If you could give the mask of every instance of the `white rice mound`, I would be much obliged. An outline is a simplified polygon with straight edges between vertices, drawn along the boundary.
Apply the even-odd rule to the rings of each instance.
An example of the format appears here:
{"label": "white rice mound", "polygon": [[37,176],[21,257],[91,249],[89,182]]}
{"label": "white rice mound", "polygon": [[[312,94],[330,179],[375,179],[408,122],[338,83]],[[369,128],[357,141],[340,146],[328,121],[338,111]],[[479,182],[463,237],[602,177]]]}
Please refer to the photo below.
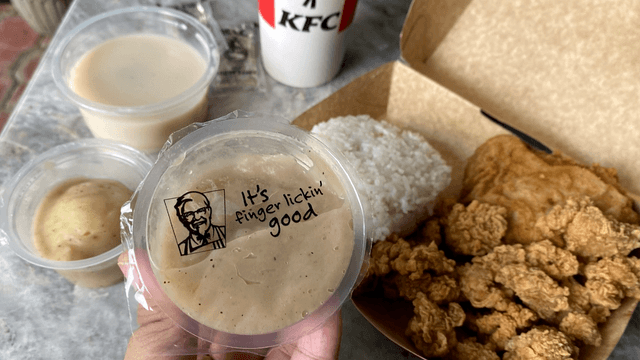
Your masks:
{"label": "white rice mound", "polygon": [[310,132],[329,145],[342,152],[359,177],[358,191],[368,199],[367,212],[372,217],[373,233],[373,241],[383,240],[393,233],[405,236],[414,231],[421,222],[431,215],[437,195],[451,183],[451,169],[436,150],[420,134],[407,130],[403,130],[385,121],[377,121],[366,115],[358,115],[333,118],[325,122],[315,125]]}

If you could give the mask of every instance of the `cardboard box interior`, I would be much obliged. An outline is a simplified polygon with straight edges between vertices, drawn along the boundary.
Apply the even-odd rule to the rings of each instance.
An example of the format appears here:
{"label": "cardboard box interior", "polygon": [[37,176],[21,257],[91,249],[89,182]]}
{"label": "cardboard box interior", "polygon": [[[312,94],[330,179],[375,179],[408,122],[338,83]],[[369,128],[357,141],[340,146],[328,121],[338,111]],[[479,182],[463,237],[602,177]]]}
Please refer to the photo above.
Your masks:
{"label": "cardboard box interior", "polygon": [[[640,194],[640,132],[640,121],[636,121],[640,108],[640,66],[635,60],[640,58],[640,27],[628,20],[640,16],[640,2],[618,3],[629,8],[621,9],[602,1],[557,2],[553,0],[501,2],[486,0],[415,0],[409,13],[401,36],[401,49],[408,66],[399,61],[386,64],[358,78],[297,118],[293,123],[309,130],[317,123],[338,116],[365,114],[422,133],[452,167],[452,183],[444,192],[454,196],[459,193],[466,160],[480,144],[493,136],[508,132],[481,114],[480,109],[540,140],[547,145],[585,163],[596,163],[618,169],[621,183],[633,193]],[[352,299],[357,308],[376,328],[396,343],[420,357],[420,353],[404,335],[405,326],[412,315],[411,305],[405,302],[394,303],[385,299],[362,296]],[[607,358],[622,335],[637,304],[636,300],[627,300],[611,317],[602,330],[604,343],[598,348],[581,348],[581,359],[598,360]]]}

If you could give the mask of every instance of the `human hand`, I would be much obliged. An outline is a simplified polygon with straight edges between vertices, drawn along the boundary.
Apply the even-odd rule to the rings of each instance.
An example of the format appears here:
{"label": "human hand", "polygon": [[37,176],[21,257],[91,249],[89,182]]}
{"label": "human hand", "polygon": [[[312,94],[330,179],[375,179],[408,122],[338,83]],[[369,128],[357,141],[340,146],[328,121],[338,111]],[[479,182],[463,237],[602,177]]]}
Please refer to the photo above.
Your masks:
{"label": "human hand", "polygon": [[[178,326],[167,316],[161,311],[150,311],[138,305],[137,319],[139,327],[130,338],[124,360],[148,360],[157,358],[157,354],[169,354],[161,358],[165,360],[205,359],[224,360],[337,360],[340,346],[342,324],[339,312],[330,317],[321,328],[302,337],[294,343],[279,346],[268,351],[265,357],[252,354],[233,352],[223,352],[221,347],[210,343],[209,350],[210,355],[170,355],[171,352],[179,353],[180,344],[193,348],[198,339]],[[128,273],[129,265],[126,254],[122,254],[117,261],[125,277]],[[151,308],[155,307],[153,303],[149,303]]]}

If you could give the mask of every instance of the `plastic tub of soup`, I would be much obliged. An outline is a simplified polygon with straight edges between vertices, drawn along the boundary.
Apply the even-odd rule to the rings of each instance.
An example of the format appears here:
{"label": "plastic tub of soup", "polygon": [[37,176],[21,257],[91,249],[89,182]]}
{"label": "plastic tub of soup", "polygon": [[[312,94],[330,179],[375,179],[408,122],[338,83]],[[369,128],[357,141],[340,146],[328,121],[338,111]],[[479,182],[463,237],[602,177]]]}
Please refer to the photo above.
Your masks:
{"label": "plastic tub of soup", "polygon": [[108,12],[88,19],[64,36],[53,51],[52,73],[55,83],[62,93],[79,108],[85,122],[95,137],[115,140],[147,152],[157,152],[171,133],[193,122],[206,121],[208,107],[207,92],[219,66],[218,47],[210,30],[191,16],[172,9],[153,7],[132,7]]}
{"label": "plastic tub of soup", "polygon": [[122,253],[119,220],[121,206],[125,203],[150,169],[153,162],[148,156],[128,146],[101,139],[85,139],[55,147],[28,162],[6,183],[2,194],[0,212],[0,234],[4,241],[19,257],[36,266],[55,270],[71,282],[80,286],[94,288],[112,285],[124,279],[117,265],[117,257]]}
{"label": "plastic tub of soup", "polygon": [[137,268],[141,283],[136,299],[144,304],[155,303],[181,327],[204,340],[226,347],[238,349],[266,348],[293,341],[321,325],[341,307],[360,278],[364,262],[368,259],[369,241],[363,202],[355,188],[356,179],[341,155],[304,131],[272,117],[231,115],[225,118],[184,129],[173,137],[133,198],[130,212],[123,209],[124,229],[132,235],[126,239],[130,264]]}

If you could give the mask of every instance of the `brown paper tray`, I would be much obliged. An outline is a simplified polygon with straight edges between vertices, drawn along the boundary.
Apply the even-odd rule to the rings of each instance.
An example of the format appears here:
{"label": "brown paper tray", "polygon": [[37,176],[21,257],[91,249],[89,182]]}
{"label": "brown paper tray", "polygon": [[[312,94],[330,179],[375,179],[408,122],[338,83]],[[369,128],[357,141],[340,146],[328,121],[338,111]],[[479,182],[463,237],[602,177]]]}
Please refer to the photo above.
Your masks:
{"label": "brown paper tray", "polygon": [[[359,114],[367,114],[378,119],[384,119],[399,126],[421,133],[452,167],[452,183],[444,192],[455,197],[460,191],[463,172],[467,159],[479,145],[494,135],[508,133],[503,128],[495,124],[482,115],[478,107],[400,62],[393,62],[376,69],[358,78],[294,120],[293,124],[309,130],[317,123],[339,116]],[[412,313],[411,303],[395,302],[382,298],[359,296],[352,299],[356,307],[369,322],[387,337],[402,347],[420,357],[424,358],[411,342],[403,333]],[[621,337],[637,304],[637,300],[626,300],[620,308],[615,311],[602,329],[604,343],[598,348],[581,348],[581,360],[603,360],[607,358]]]}
{"label": "brown paper tray", "polygon": [[[451,184],[444,193],[455,196],[459,193],[466,159],[488,138],[508,132],[479,113],[482,109],[507,124],[584,163],[599,163],[603,166],[617,168],[622,185],[632,193],[640,194],[640,81],[640,28],[634,20],[640,17],[640,2],[609,2],[590,0],[559,2],[555,0],[524,1],[460,0],[414,0],[403,29],[400,44],[404,62],[388,63],[358,78],[297,118],[293,123],[308,130],[316,123],[338,116],[366,114],[421,133],[453,168]],[[411,316],[410,303],[404,307],[385,299],[362,296],[352,299],[359,311],[380,331],[399,345],[419,356],[414,346],[404,335],[405,317]],[[638,301],[627,299],[602,328],[603,343],[599,348],[581,348],[581,360],[603,360],[607,358],[624,332]]]}

